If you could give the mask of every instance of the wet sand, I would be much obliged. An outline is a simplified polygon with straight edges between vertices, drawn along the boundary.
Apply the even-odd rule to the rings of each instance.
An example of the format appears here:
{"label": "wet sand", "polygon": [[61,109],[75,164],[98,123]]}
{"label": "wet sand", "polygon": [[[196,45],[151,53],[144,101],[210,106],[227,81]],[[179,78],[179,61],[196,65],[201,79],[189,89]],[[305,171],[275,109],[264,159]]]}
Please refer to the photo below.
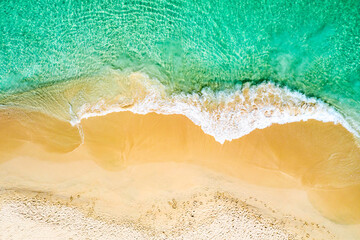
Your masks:
{"label": "wet sand", "polygon": [[[13,109],[1,110],[0,131],[1,136],[0,145],[0,181],[3,191],[3,203],[14,201],[11,191],[15,191],[26,199],[33,198],[28,193],[37,192],[44,197],[46,204],[70,205],[91,218],[101,217],[108,224],[112,218],[117,223],[129,221],[145,231],[157,235],[162,231],[168,234],[190,234],[181,223],[185,215],[191,219],[186,213],[194,209],[184,208],[176,214],[172,211],[173,200],[184,203],[204,196],[204,206],[215,211],[216,207],[209,201],[220,194],[225,200],[221,204],[225,209],[246,208],[256,209],[254,216],[262,215],[261,224],[248,223],[255,228],[275,225],[273,233],[283,230],[278,239],[287,239],[295,234],[308,234],[315,239],[335,239],[343,237],[356,239],[356,230],[360,221],[360,186],[360,148],[351,134],[341,126],[312,120],[281,125],[273,125],[268,128],[254,131],[239,139],[220,144],[185,117],[180,115],[161,115],[155,114],[139,115],[128,112],[112,113],[105,116],[83,119],[78,127],[73,127],[68,123],[39,113]],[[192,224],[212,224],[205,210],[200,219],[196,218]],[[154,203],[159,203],[160,215],[151,214],[154,210]],[[179,229],[177,233],[168,230],[176,225]],[[241,219],[242,210],[236,217],[229,218]],[[239,221],[235,228],[239,229],[243,223]],[[317,223],[322,230],[316,233]],[[145,217],[150,210],[150,219]],[[262,228],[262,234],[269,234]],[[223,215],[214,214],[215,218]]]}

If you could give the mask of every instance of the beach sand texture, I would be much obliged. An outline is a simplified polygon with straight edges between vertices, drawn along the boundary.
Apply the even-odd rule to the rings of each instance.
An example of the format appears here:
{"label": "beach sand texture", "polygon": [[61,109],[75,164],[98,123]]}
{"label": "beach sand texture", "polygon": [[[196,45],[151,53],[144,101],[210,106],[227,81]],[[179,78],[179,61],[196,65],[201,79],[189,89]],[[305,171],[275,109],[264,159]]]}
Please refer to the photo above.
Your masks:
{"label": "beach sand texture", "polygon": [[[95,231],[111,238],[110,229],[126,229],[127,238],[155,236],[159,238],[185,238],[197,236],[203,239],[214,237],[220,239],[241,236],[245,239],[269,239],[270,235],[277,239],[312,239],[340,239],[344,237],[355,239],[360,221],[360,187],[359,183],[360,149],[352,134],[339,125],[312,120],[272,126],[261,130],[256,130],[239,139],[220,144],[185,117],[180,115],[163,115],[152,113],[144,115],[122,112],[84,119],[78,127],[40,113],[13,109],[1,111],[1,136],[1,153],[2,219],[21,217],[25,231],[31,225],[31,221],[43,221],[38,219],[29,219],[29,215],[40,216],[44,209],[63,209],[65,217],[71,213],[81,222],[70,232],[60,228],[58,233],[65,232],[86,238],[85,229],[90,227],[93,221],[102,221]],[[54,222],[41,224],[42,231],[49,231]],[[70,224],[69,219],[53,217],[61,224]],[[200,215],[191,216],[191,211],[203,211]],[[13,238],[21,236],[19,232],[13,231]],[[8,228],[17,226],[8,222]]]}

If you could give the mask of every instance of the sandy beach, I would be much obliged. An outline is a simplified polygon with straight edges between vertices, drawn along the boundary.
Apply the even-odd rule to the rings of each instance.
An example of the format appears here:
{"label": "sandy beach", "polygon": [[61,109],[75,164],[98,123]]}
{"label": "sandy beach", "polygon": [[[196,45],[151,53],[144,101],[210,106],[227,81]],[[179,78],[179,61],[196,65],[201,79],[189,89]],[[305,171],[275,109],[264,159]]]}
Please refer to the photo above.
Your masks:
{"label": "sandy beach", "polygon": [[[147,238],[164,239],[168,238],[183,239],[193,236],[203,239],[213,238],[254,239],[288,239],[355,239],[359,238],[360,209],[358,203],[360,199],[359,170],[360,150],[356,141],[351,134],[341,126],[313,120],[272,126],[261,130],[257,130],[239,139],[220,144],[185,117],[180,115],[138,114],[123,112],[85,119],[77,127],[43,114],[14,110],[1,112],[1,127],[2,138],[0,177],[2,189],[2,202],[1,219],[3,228],[12,229],[18,225],[23,226],[23,231],[0,231],[5,234],[13,234],[7,239],[19,239],[36,222],[46,221],[35,228],[48,232],[54,226],[71,225],[71,221],[57,215],[60,211],[80,221],[71,230],[60,227],[54,233],[75,235],[85,239],[92,221],[102,221],[95,232],[106,238],[111,239],[110,229],[117,229],[122,239]],[[50,210],[51,218],[40,220],[45,208]],[[14,219],[10,223],[6,219]]]}

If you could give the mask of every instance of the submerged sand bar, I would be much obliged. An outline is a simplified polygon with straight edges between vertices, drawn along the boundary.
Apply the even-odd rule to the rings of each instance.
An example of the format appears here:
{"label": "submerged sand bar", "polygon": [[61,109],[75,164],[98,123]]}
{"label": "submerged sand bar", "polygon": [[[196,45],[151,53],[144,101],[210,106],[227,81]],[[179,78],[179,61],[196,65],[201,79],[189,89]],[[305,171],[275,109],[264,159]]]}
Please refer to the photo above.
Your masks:
{"label": "submerged sand bar", "polygon": [[[85,119],[77,127],[43,114],[13,109],[1,111],[0,177],[3,205],[2,220],[5,209],[12,216],[18,211],[27,214],[40,214],[41,210],[30,202],[25,208],[22,204],[25,199],[41,198],[40,204],[46,208],[55,204],[57,208],[66,205],[83,215],[109,224],[113,220],[116,226],[127,223],[133,227],[134,234],[152,234],[160,238],[160,233],[179,238],[198,234],[203,239],[218,235],[212,224],[228,229],[228,235],[220,235],[229,238],[245,232],[241,228],[246,224],[257,231],[242,236],[246,239],[257,239],[256,236],[274,236],[278,239],[300,239],[309,235],[309,239],[356,239],[360,213],[360,149],[352,134],[341,126],[312,120],[273,126],[260,130],[256,130],[239,139],[220,144],[185,117],[180,115],[138,114],[123,112]],[[209,230],[182,225],[190,223],[194,226],[204,226]],[[198,215],[191,216],[192,211],[203,211]],[[230,227],[232,221],[236,221],[235,227]],[[219,201],[218,205],[212,204],[215,200]],[[12,201],[14,208],[8,207]],[[20,196],[17,200],[11,196]],[[82,229],[86,229],[84,220]]]}

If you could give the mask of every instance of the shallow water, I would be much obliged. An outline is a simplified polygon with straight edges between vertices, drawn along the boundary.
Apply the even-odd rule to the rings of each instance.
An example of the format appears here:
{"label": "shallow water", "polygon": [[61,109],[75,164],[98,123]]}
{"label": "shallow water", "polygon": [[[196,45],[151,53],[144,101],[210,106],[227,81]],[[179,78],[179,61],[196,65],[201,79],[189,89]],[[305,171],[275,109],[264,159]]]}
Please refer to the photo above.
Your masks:
{"label": "shallow water", "polygon": [[[0,80],[0,89],[2,97],[15,92],[20,92],[63,81],[77,82],[80,78],[105,76],[111,71],[115,70],[125,75],[136,71],[140,71],[160,81],[168,93],[181,92],[201,94],[201,89],[208,88],[214,91],[241,88],[246,81],[256,85],[265,81],[270,81],[324,101],[337,109],[355,129],[359,130],[360,68],[358,61],[360,54],[360,3],[356,1],[271,1],[107,1],[47,1],[2,1],[0,16]],[[5,99],[1,99],[2,105],[10,105]]]}

